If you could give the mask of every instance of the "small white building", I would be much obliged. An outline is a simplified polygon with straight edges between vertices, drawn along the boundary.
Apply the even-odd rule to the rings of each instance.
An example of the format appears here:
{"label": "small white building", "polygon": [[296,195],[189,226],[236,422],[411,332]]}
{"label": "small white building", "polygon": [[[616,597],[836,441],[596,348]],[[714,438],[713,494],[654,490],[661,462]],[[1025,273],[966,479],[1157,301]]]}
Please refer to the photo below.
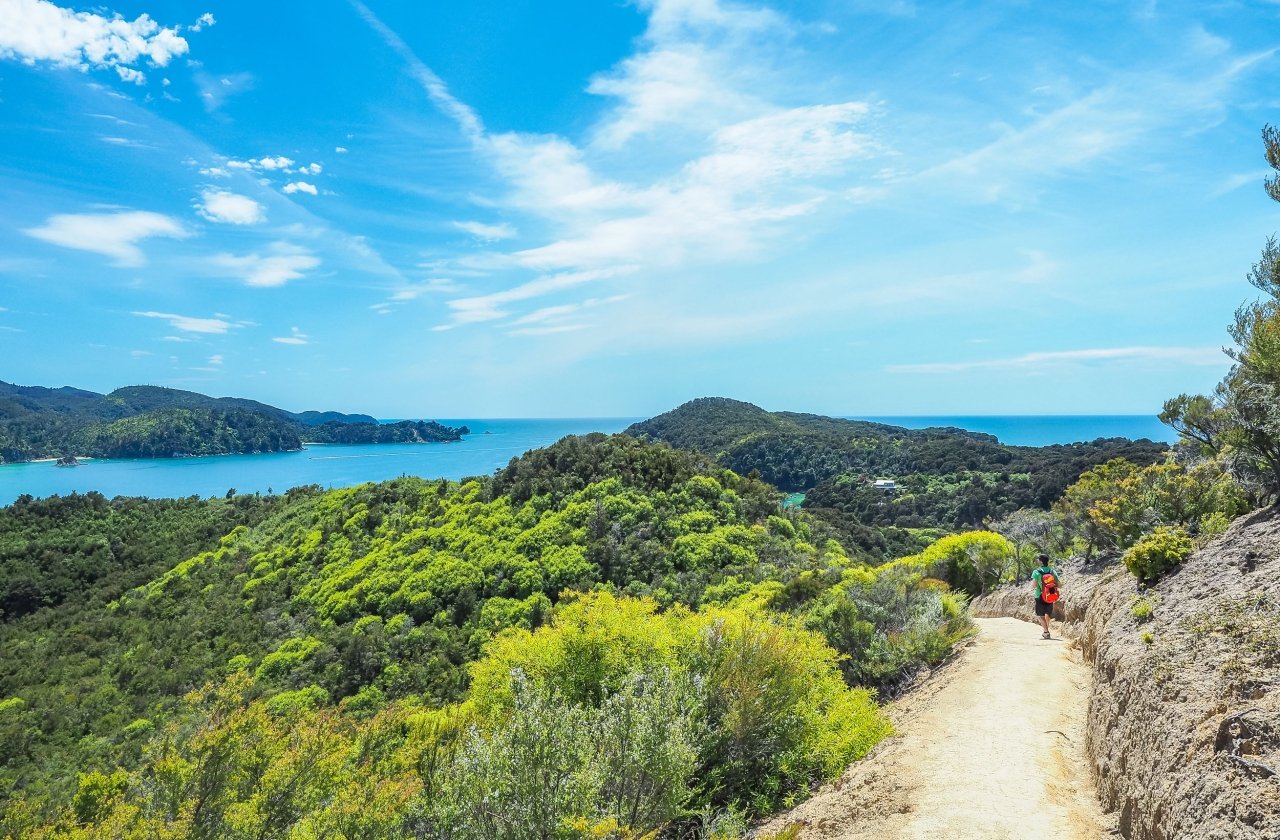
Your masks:
{"label": "small white building", "polygon": [[894,479],[878,479],[874,481],[874,487],[878,490],[886,492],[894,492],[896,489],[896,485]]}

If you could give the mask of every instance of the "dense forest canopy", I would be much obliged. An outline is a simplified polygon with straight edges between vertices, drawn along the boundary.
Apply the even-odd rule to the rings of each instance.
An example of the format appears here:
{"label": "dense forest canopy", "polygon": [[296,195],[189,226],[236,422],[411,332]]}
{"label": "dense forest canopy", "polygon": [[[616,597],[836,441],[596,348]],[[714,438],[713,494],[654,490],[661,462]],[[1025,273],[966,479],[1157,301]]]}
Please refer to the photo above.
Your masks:
{"label": "dense forest canopy", "polygon": [[236,398],[215,398],[188,391],[151,386],[128,386],[104,395],[77,389],[18,386],[0,381],[0,463],[73,455],[124,458],[288,451],[301,448],[304,442],[331,443],[439,442],[459,440],[468,430],[450,428],[434,422],[408,421],[381,425],[371,416],[312,411],[294,413],[256,401]]}
{"label": "dense forest canopy", "polygon": [[[908,429],[877,423],[787,412],[768,412],[751,404],[723,398],[701,398],[627,429],[627,433],[704,454],[740,474],[753,474],[787,492],[805,492],[804,508],[837,531],[849,549],[872,559],[888,559],[917,551],[940,533],[975,527],[1028,507],[1046,509],[1086,470],[1118,457],[1144,467],[1163,459],[1168,447],[1148,440],[1100,439],[1090,442],[1040,447],[1006,446],[990,435],[951,428]],[[891,493],[874,486],[877,479],[891,479],[895,486]]]}
{"label": "dense forest canopy", "polygon": [[[250,720],[285,739],[278,755],[254,758],[247,743],[236,756],[262,771],[291,759],[287,744],[304,735],[351,746],[388,721],[431,708],[472,723],[440,742],[419,732],[403,743],[472,757],[444,777],[379,769],[369,784],[398,779],[412,790],[394,813],[400,831],[413,812],[419,819],[482,820],[458,782],[517,734],[511,727],[573,726],[558,735],[595,756],[598,733],[624,701],[681,730],[656,733],[681,746],[675,804],[653,805],[650,828],[707,814],[765,814],[867,749],[885,730],[868,697],[844,686],[891,687],[923,665],[939,660],[969,630],[962,597],[934,577],[974,580],[972,542],[879,570],[857,562],[808,514],[780,507],[781,493],[758,479],[742,477],[698,455],[624,436],[589,435],[527,454],[493,477],[455,483],[405,479],[327,492],[301,487],[284,496],[156,502],[84,496],[19,502],[0,511],[0,601],[12,607],[0,620],[0,781],[11,800],[7,828],[31,833],[100,820],[134,820],[136,826],[179,825],[184,813],[150,797],[159,762],[195,761],[203,743],[234,738]],[[782,680],[782,666],[809,669],[786,677],[758,722],[749,763],[742,765],[724,714],[746,726],[731,697],[752,668]],[[569,646],[581,655],[585,639],[619,670],[610,678],[562,655],[520,666],[532,681],[473,695],[474,680],[511,679],[510,657],[564,642],[566,632],[587,633]],[[597,820],[620,818],[606,789],[579,778],[589,793],[572,808]],[[237,836],[224,813],[206,836]],[[984,553],[1008,554],[1003,538],[990,534]],[[748,636],[756,652],[779,660],[740,660]],[[727,680],[723,691],[704,696],[698,687]],[[148,808],[127,814],[116,807],[146,800]],[[709,625],[728,635],[709,649]],[[638,645],[656,652],[638,659],[625,652]],[[566,685],[598,687],[570,696]],[[174,802],[196,794],[181,785]],[[249,793],[223,790],[230,803]]]}

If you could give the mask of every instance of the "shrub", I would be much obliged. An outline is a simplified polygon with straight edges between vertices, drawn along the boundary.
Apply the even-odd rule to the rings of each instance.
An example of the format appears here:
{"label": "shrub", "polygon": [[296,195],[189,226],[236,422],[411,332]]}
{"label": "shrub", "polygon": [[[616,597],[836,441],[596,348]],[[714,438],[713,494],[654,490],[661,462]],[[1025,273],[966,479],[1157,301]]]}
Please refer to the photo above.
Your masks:
{"label": "shrub", "polygon": [[1125,553],[1123,560],[1127,568],[1142,581],[1147,582],[1154,581],[1186,559],[1195,548],[1191,539],[1183,529],[1164,526],[1159,526],[1150,534],[1142,538]]}
{"label": "shrub", "polygon": [[1215,511],[1202,517],[1199,523],[1199,542],[1203,544],[1225,532],[1231,523],[1231,518],[1221,511]]}
{"label": "shrub", "polygon": [[1130,606],[1130,613],[1137,623],[1143,623],[1147,621],[1151,618],[1154,608],[1154,602],[1147,597],[1139,596],[1134,599]]}
{"label": "shrub", "polygon": [[568,702],[518,672],[513,675],[510,716],[498,727],[486,732],[476,725],[469,730],[450,762],[442,768],[427,807],[431,820],[455,840],[522,840],[529,837],[631,837],[661,827],[677,817],[692,794],[690,784],[696,769],[696,723],[683,710],[700,705],[692,683],[668,669],[638,675],[598,707]]}
{"label": "shrub", "polygon": [[[648,707],[651,713],[685,718],[696,747],[697,771],[690,783],[693,807],[717,810],[737,806],[757,816],[788,802],[817,782],[834,777],[886,735],[891,728],[866,690],[847,688],[839,672],[839,655],[817,634],[788,619],[747,608],[709,608],[695,614],[679,608],[658,614],[654,601],[640,601],[598,592],[580,596],[560,609],[550,624],[535,631],[509,630],[488,645],[485,658],[473,665],[472,701],[482,718],[495,732],[519,704],[523,683],[567,709],[605,709],[639,680],[650,680],[656,669],[668,669],[698,688],[692,699],[671,708]],[[593,735],[586,752],[596,761],[609,750]]]}

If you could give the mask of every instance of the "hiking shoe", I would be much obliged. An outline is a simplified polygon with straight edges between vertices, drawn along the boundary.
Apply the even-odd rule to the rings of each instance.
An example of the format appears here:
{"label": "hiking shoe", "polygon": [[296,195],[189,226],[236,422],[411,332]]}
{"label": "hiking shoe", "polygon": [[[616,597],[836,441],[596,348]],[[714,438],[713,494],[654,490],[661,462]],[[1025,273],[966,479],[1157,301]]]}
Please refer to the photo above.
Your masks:
{"label": "hiking shoe", "polygon": [[1052,637],[1051,636],[1050,632],[1046,631],[1042,633],[1042,639],[1049,639]]}

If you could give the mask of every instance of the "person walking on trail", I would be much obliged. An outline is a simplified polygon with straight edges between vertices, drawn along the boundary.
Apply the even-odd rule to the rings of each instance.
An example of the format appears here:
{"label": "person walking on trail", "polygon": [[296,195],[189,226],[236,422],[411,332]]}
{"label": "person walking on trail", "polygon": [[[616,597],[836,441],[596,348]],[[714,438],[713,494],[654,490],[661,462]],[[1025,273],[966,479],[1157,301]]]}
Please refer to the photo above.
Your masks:
{"label": "person walking on trail", "polygon": [[1041,565],[1032,572],[1032,581],[1035,587],[1035,614],[1039,619],[1043,628],[1042,639],[1050,639],[1050,620],[1052,616],[1054,607],[1060,596],[1059,585],[1060,577],[1056,571],[1049,566],[1049,557],[1042,552],[1036,559]]}

